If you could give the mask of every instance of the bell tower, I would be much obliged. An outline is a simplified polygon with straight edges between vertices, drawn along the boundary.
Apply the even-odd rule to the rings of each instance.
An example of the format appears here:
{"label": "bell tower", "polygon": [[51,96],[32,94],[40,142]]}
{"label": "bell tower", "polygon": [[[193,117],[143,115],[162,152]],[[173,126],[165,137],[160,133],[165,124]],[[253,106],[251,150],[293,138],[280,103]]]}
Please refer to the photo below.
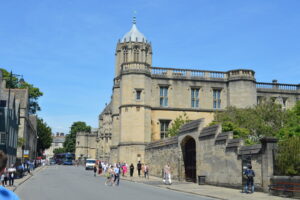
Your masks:
{"label": "bell tower", "polygon": [[136,25],[136,19],[134,16],[132,24],[132,27],[130,31],[124,35],[122,39],[118,41],[115,54],[116,58],[115,63],[115,78],[117,77],[121,74],[122,66],[125,63],[145,63],[149,65],[150,67],[152,64],[152,52],[151,43],[148,42],[146,38],[138,29]]}
{"label": "bell tower", "polygon": [[[115,54],[116,58],[115,65],[115,74],[113,92],[113,107],[112,111],[113,121],[112,137],[111,156],[110,162],[126,161],[128,163],[137,163],[137,161],[144,159],[145,145],[151,141],[151,106],[151,77],[152,53],[151,44],[142,33],[137,29],[135,16],[130,31],[124,35],[122,39],[118,41]],[[136,126],[132,127],[128,126],[134,122],[136,122]]]}

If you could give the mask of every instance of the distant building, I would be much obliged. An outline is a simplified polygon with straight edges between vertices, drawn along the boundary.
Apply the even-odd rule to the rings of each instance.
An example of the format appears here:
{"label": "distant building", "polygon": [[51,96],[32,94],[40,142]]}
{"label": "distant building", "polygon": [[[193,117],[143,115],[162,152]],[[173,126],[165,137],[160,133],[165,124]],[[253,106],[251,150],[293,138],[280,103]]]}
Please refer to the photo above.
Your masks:
{"label": "distant building", "polygon": [[65,134],[63,133],[56,133],[56,134],[52,136],[52,142],[50,148],[46,149],[44,153],[46,157],[46,158],[50,158],[54,156],[53,150],[54,151],[55,149],[62,148],[63,148],[63,144],[65,141]]}
{"label": "distant building", "polygon": [[99,141],[97,138],[98,134],[98,129],[93,129],[92,128],[91,133],[87,132],[78,132],[76,135],[76,141],[75,158],[77,159],[84,160],[89,158],[96,159],[97,153],[96,148]]}

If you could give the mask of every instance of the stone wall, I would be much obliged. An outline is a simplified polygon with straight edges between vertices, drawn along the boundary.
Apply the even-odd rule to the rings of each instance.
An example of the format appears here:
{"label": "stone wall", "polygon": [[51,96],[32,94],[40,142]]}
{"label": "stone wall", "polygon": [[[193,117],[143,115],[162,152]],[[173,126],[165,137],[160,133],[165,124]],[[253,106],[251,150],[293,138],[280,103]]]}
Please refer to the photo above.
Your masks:
{"label": "stone wall", "polygon": [[[261,144],[249,146],[245,146],[242,139],[233,139],[233,132],[221,132],[222,128],[219,124],[209,127],[203,128],[204,119],[198,119],[184,125],[181,130],[178,136],[165,139],[150,143],[146,146],[145,161],[150,167],[150,175],[161,177],[163,166],[168,162],[172,168],[172,178],[182,180],[197,180],[198,176],[205,176],[207,184],[223,186],[237,188],[241,188],[244,183],[243,175],[243,171],[250,163],[255,171],[255,185],[257,189],[267,191],[267,186],[270,182],[270,176],[273,172],[273,158],[271,155],[275,140],[268,138],[263,139]],[[187,149],[185,145],[190,145],[190,140],[194,140],[194,147],[196,163],[195,166],[187,166],[186,162],[186,158],[193,159],[192,157],[188,157],[191,152],[189,148],[186,154]],[[195,168],[196,174],[191,179],[189,170]]]}
{"label": "stone wall", "polygon": [[181,157],[178,152],[178,138],[176,137],[172,137],[170,138],[164,139],[159,141],[150,143],[146,148],[145,153],[145,163],[150,166],[149,167],[149,174],[153,176],[162,177],[162,171],[164,166],[168,163],[170,165],[173,178],[178,179],[179,170],[178,166],[180,162]]}

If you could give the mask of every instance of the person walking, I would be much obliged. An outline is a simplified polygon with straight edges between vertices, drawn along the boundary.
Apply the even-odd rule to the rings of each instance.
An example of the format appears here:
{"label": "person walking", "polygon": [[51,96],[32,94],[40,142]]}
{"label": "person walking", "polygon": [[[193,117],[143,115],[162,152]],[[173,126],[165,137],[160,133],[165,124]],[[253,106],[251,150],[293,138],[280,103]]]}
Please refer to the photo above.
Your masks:
{"label": "person walking", "polygon": [[111,187],[113,183],[114,174],[113,167],[109,167],[107,170],[106,174],[106,178],[105,185],[106,185],[110,184]]}
{"label": "person walking", "polygon": [[100,175],[102,172],[102,163],[103,162],[99,161],[98,168],[98,174]]}
{"label": "person walking", "polygon": [[253,171],[251,164],[250,166],[249,164],[248,169],[245,170],[244,175],[246,177],[247,181],[245,187],[245,193],[249,193],[249,189],[250,189],[250,193],[253,193],[254,191],[254,180],[255,174],[254,169]]}
{"label": "person walking", "polygon": [[171,177],[171,170],[169,164],[166,164],[164,167],[164,176],[163,181],[166,185],[167,183],[171,185],[172,184]]}
{"label": "person walking", "polygon": [[117,164],[116,163],[114,170],[114,185],[119,186],[120,178],[120,172],[121,174],[120,166]]}
{"label": "person walking", "polygon": [[137,167],[138,173],[139,178],[141,174],[142,165],[140,161],[138,161]]}
{"label": "person walking", "polygon": [[124,163],[122,167],[122,173],[123,177],[126,176],[127,172],[127,165]]}
{"label": "person walking", "polygon": [[145,164],[144,167],[144,175],[145,179],[148,178],[149,180],[149,168],[147,164]]}
{"label": "person walking", "polygon": [[130,177],[133,177],[134,170],[134,166],[133,163],[131,163],[130,168]]}
{"label": "person walking", "polygon": [[13,186],[14,185],[14,181],[16,170],[16,169],[13,164],[12,164],[10,168],[8,170],[8,174],[9,186]]}
{"label": "person walking", "polygon": [[[9,190],[2,186],[0,186],[0,199],[3,200],[19,200],[19,197],[13,192]],[[2,151],[0,151],[0,175],[1,177],[5,169],[6,164],[7,166],[7,161],[8,159],[4,152]]]}
{"label": "person walking", "polygon": [[95,163],[93,168],[94,174],[95,178],[96,177],[97,171],[97,164]]}

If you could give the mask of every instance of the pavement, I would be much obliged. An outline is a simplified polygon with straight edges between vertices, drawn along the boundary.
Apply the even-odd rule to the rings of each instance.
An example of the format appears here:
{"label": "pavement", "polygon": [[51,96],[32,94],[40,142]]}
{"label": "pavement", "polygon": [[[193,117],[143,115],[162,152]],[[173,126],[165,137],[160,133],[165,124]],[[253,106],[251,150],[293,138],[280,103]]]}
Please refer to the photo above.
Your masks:
{"label": "pavement", "polygon": [[29,179],[40,171],[46,167],[47,166],[41,166],[37,168],[30,173],[32,174],[27,173],[26,175],[21,178],[15,179],[14,181],[14,185],[12,186],[6,186],[6,188],[12,191],[15,191],[17,188],[19,186]]}
{"label": "pavement", "polygon": [[135,177],[130,177],[122,177],[123,180],[131,181],[137,183],[141,183],[150,185],[171,190],[187,193],[202,196],[209,197],[222,200],[284,200],[292,199],[283,197],[269,195],[268,193],[259,192],[255,192],[251,194],[242,193],[241,190],[228,188],[224,187],[220,187],[208,185],[199,185],[195,183],[185,182],[173,181],[172,185],[167,185],[163,183],[161,178],[150,176],[149,180],[142,177],[133,176]]}

